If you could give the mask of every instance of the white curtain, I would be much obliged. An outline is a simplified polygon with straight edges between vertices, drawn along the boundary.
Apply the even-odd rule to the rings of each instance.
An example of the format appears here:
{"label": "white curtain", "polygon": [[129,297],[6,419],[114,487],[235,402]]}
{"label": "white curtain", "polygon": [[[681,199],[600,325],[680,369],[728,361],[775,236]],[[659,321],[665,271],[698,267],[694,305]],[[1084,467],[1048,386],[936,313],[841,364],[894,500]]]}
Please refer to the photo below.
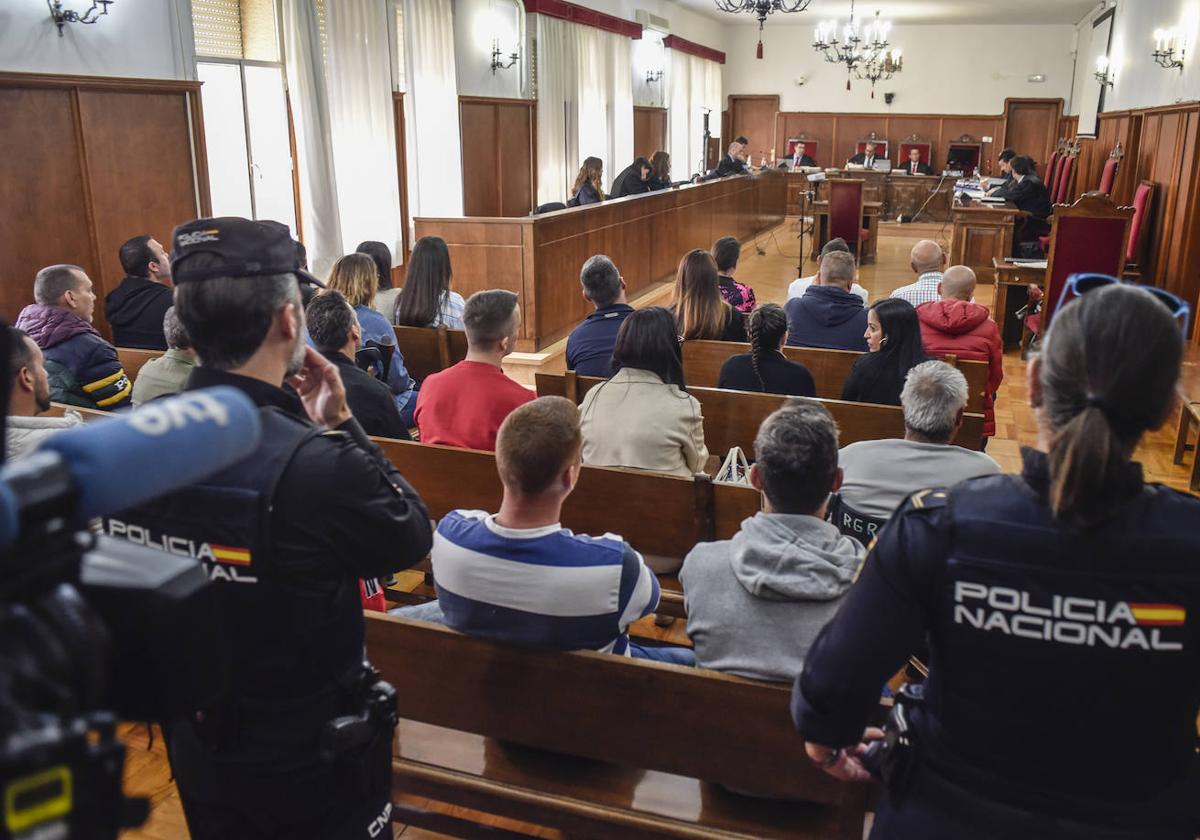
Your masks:
{"label": "white curtain", "polygon": [[668,50],[665,85],[667,92],[668,124],[668,141],[674,180],[681,180],[703,171],[704,147],[703,131],[704,109],[710,109],[709,129],[714,138],[720,135],[722,103],[721,69],[718,63],[676,50]]}
{"label": "white curtain", "polygon": [[538,204],[566,200],[583,159],[593,155],[603,160],[606,190],[614,176],[633,161],[633,102],[630,41],[628,37],[542,15],[537,15],[538,83]]}
{"label": "white curtain", "polygon": [[455,61],[453,13],[451,0],[403,0],[407,92],[405,96],[408,198],[410,217],[461,217],[463,212],[461,146]]}
{"label": "white curtain", "polygon": [[327,273],[336,259],[365,239],[383,241],[398,255],[402,246],[391,87],[391,52],[387,36],[389,4],[384,0],[341,0],[326,5],[326,41],[323,47],[313,0],[283,0],[287,71],[299,159],[304,236],[312,269],[319,277]]}

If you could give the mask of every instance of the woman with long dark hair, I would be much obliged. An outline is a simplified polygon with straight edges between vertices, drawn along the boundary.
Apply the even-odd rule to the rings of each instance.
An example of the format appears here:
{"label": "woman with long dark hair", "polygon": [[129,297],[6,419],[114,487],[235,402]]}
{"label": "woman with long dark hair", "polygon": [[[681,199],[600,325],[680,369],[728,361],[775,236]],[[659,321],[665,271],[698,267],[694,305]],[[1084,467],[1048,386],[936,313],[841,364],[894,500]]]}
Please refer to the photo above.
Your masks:
{"label": "woman with long dark hair", "polygon": [[744,316],[731,307],[721,296],[717,264],[709,252],[698,249],[690,252],[680,261],[677,271],[672,308],[676,316],[679,334],[686,340],[715,340],[743,342],[747,339]]}
{"label": "woman with long dark hair", "polygon": [[603,186],[603,162],[597,157],[589,156],[584,161],[573,184],[571,198],[566,202],[568,207],[576,207],[604,201],[605,197]]}
{"label": "woman with long dark hair", "polygon": [[807,397],[815,396],[815,384],[811,373],[805,365],[787,359],[781,351],[787,335],[788,325],[786,312],[776,304],[765,304],[750,314],[747,321],[751,352],[732,356],[725,361],[720,371],[718,388]]}
{"label": "woman with long dark hair", "polygon": [[465,303],[461,295],[451,290],[452,270],[448,248],[442,237],[426,236],[418,240],[411,254],[404,288],[396,301],[392,315],[393,323],[400,326],[431,327],[444,326],[450,329],[463,329],[462,315]]}
{"label": "woman with long dark hair", "polygon": [[377,271],[377,291],[372,305],[375,310],[390,319],[400,290],[393,286],[391,274],[393,256],[391,250],[385,243],[377,241],[363,241],[356,247],[356,253],[364,254],[370,257],[374,261]]}
{"label": "woman with long dark hair", "polygon": [[659,306],[631,312],[620,328],[613,354],[614,376],[589,390],[581,404],[584,463],[645,469],[687,476],[703,470],[708,457],[699,402],[685,390],[681,352],[673,315]]}
{"label": "woman with long dark hair", "polygon": [[615,198],[643,194],[650,191],[649,179],[651,172],[651,165],[645,158],[638,156],[633,163],[620,172],[614,179],[609,198]]}
{"label": "woman with long dark hair", "polygon": [[[923,697],[910,704],[907,766],[893,765],[874,822],[871,838],[1054,838],[1058,840],[1190,840],[1196,836],[1197,796],[1196,718],[1200,703],[1200,563],[1200,500],[1144,480],[1141,466],[1131,460],[1143,435],[1166,424],[1174,410],[1184,342],[1171,310],[1144,289],[1116,284],[1089,292],[1056,312],[1039,354],[1027,366],[1028,393],[1036,422],[1036,446],[1022,450],[1023,472],[968,479],[948,489],[919,491],[904,502],[880,532],[853,588],[810,649],[793,692],[792,711],[810,758],[839,779],[865,780],[858,739],[878,703],[879,686],[926,643],[930,648]],[[996,676],[1013,675],[1002,688]]]}
{"label": "woman with long dark hair", "polygon": [[913,306],[905,300],[898,298],[885,298],[874,303],[868,310],[868,326],[864,335],[870,351],[857,359],[845,381],[841,398],[845,400],[893,405],[900,405],[900,396],[908,370],[928,359],[923,348],[919,320]]}
{"label": "woman with long dark hair", "polygon": [[672,186],[670,171],[670,156],[666,151],[660,150],[651,155],[650,162],[651,171],[648,183],[652,191],[668,189]]}

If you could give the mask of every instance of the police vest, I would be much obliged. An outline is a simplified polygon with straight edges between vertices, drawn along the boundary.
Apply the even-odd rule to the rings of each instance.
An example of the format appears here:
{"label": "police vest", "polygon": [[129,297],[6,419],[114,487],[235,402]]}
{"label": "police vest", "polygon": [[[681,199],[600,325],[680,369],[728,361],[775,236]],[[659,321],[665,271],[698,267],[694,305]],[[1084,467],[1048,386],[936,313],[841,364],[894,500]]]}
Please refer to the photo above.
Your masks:
{"label": "police vest", "polygon": [[[1177,805],[1189,774],[1195,773],[1195,718],[1200,686],[1200,502],[1162,487],[1148,484],[1110,520],[1093,529],[1076,529],[1055,520],[1046,502],[1021,477],[1009,475],[968,480],[947,492],[927,491],[912,498],[914,507],[946,505],[950,533],[937,535],[951,545],[932,618],[928,730],[933,761],[939,758],[959,781],[1045,812],[1087,819],[1145,819],[1146,811],[1165,814]],[[915,559],[922,555],[916,536],[905,545]]]}
{"label": "police vest", "polygon": [[320,429],[277,408],[261,408],[262,438],[252,455],[202,482],[104,520],[107,534],[202,561],[216,587],[229,653],[231,686],[234,698],[294,699],[329,688],[362,667],[363,630],[358,580],[326,571],[318,582],[289,571],[284,558],[275,555],[272,528],[272,502],[281,477],[300,446],[323,433]]}

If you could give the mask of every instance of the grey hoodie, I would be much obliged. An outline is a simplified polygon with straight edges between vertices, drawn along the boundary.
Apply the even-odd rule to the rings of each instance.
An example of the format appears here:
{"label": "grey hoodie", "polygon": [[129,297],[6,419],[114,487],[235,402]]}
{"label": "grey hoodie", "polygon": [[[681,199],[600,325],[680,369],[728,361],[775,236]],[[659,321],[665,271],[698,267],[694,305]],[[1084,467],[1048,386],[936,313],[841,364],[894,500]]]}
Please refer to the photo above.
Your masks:
{"label": "grey hoodie", "polygon": [[804,657],[820,629],[832,618],[856,575],[866,550],[856,541],[840,534],[835,526],[814,516],[760,513],[743,521],[739,532],[730,540],[697,544],[687,556],[679,576],[683,586],[688,617],[687,631],[695,647],[698,665],[747,677],[790,683],[802,669]]}

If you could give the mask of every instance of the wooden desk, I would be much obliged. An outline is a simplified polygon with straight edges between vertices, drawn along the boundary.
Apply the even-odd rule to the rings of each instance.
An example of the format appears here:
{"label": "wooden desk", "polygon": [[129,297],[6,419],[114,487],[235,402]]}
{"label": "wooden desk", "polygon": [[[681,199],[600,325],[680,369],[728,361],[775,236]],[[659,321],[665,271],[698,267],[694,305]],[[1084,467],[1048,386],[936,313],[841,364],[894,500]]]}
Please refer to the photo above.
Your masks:
{"label": "wooden desk", "polygon": [[694,249],[709,250],[717,239],[730,234],[743,242],[782,222],[785,203],[785,179],[779,170],[753,175],[742,175],[538,215],[516,218],[415,218],[416,236],[439,235],[448,244],[454,271],[453,288],[465,297],[479,290],[501,288],[518,293],[523,321],[516,349],[534,352],[564,337],[594,309],[580,293],[579,272],[584,261],[596,253],[610,256],[624,277],[631,299],[654,284],[672,278],[683,255]]}
{"label": "wooden desk", "polygon": [[[951,222],[951,206],[956,179],[937,176],[909,176],[897,173],[884,173],[862,170],[830,170],[830,177],[864,180],[864,201],[880,203],[882,216],[891,218],[899,214],[912,215],[930,198],[929,202],[919,220],[929,222]],[[786,175],[787,191],[786,213],[792,216],[800,215],[803,209],[801,194],[808,189],[813,188],[817,200],[828,201],[828,184],[823,180],[810,185],[806,173],[789,171]]]}
{"label": "wooden desk", "polygon": [[1015,218],[1027,215],[1009,203],[998,204],[975,202],[964,205],[955,200],[952,208],[953,224],[951,252],[949,263],[953,265],[966,265],[972,268],[981,282],[993,283],[996,277],[993,261],[997,258],[1001,259],[1011,256]]}
{"label": "wooden desk", "polygon": [[[881,201],[863,201],[863,224],[871,233],[862,255],[862,264],[875,262],[879,232],[879,220],[882,209]],[[811,260],[815,261],[819,258],[820,250],[829,239],[829,212],[828,201],[815,201],[812,206],[814,221],[814,234],[812,238]]]}
{"label": "wooden desk", "polygon": [[[1009,287],[1020,287],[1024,289],[1031,283],[1041,284],[1044,290],[1046,268],[1038,268],[1005,262],[1003,258],[993,257],[993,266],[995,277],[995,286],[992,313],[1003,339],[1006,333],[1006,322],[1007,300]],[[1005,342],[1006,350],[1012,342]]]}

